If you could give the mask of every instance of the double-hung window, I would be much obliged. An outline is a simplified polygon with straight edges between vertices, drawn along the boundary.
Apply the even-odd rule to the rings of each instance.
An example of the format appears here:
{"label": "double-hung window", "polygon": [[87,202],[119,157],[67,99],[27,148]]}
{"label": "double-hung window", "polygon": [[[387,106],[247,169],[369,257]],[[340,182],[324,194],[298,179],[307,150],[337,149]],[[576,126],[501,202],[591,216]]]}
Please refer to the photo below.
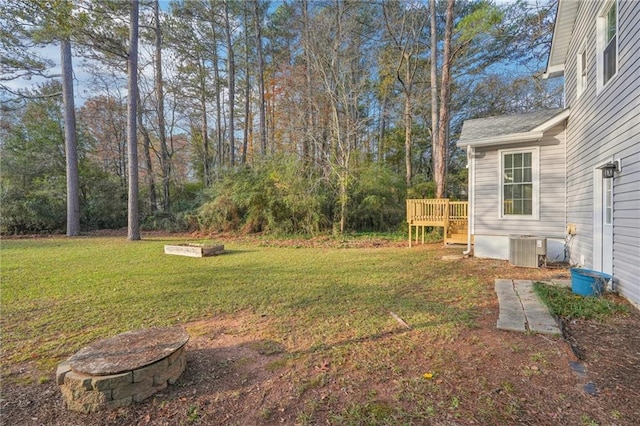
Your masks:
{"label": "double-hung window", "polygon": [[618,62],[618,13],[617,0],[613,0],[606,4],[598,18],[598,86],[600,89],[606,85],[617,72]]}
{"label": "double-hung window", "polygon": [[537,210],[538,202],[538,152],[537,148],[522,150],[508,150],[500,151],[501,185],[501,198],[500,217],[518,217],[537,218],[538,214]]}

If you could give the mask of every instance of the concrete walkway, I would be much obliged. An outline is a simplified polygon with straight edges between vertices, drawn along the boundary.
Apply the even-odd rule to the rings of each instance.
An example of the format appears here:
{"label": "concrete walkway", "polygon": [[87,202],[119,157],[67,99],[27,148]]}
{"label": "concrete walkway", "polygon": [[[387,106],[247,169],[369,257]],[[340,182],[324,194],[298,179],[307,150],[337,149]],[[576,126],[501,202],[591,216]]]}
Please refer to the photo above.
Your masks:
{"label": "concrete walkway", "polygon": [[533,282],[528,280],[495,279],[495,290],[497,294],[499,302],[499,318],[497,322],[497,328],[507,330],[525,332],[532,332],[546,334],[561,334],[560,330],[556,321],[551,315],[547,307],[534,292],[533,287]]}

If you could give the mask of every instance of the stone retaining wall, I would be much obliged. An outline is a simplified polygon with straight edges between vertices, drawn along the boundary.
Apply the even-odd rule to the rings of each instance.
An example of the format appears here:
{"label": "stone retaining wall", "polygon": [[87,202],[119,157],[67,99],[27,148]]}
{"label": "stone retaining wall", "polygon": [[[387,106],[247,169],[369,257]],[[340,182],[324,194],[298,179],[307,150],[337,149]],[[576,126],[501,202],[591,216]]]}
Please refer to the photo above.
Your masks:
{"label": "stone retaining wall", "polygon": [[128,405],[134,402],[142,401],[155,393],[164,389],[170,384],[174,383],[184,371],[186,367],[186,351],[184,345],[168,356],[153,363],[131,371],[111,375],[95,376],[77,372],[72,369],[69,361],[59,364],[56,375],[57,383],[60,387],[67,409],[87,413],[95,412],[107,408],[114,408]]}

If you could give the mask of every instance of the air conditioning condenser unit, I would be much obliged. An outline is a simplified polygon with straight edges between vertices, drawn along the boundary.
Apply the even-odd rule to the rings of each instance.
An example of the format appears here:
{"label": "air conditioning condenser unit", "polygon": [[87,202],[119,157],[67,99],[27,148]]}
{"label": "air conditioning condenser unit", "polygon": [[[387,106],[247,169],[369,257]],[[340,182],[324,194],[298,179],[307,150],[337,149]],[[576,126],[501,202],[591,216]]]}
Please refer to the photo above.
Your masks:
{"label": "air conditioning condenser unit", "polygon": [[541,257],[546,256],[546,238],[542,237],[527,235],[511,235],[509,242],[509,263],[515,266],[536,268],[540,266]]}

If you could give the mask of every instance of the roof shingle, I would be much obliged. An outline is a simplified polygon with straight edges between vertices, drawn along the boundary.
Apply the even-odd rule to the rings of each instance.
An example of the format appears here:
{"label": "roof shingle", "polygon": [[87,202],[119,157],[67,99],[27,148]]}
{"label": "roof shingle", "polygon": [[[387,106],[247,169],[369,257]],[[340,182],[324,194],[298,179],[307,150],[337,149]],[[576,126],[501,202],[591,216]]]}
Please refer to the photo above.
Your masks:
{"label": "roof shingle", "polygon": [[475,140],[512,134],[525,133],[534,129],[552,118],[563,111],[563,107],[549,110],[542,110],[534,112],[515,115],[500,116],[467,120],[464,122],[458,144],[463,145]]}

